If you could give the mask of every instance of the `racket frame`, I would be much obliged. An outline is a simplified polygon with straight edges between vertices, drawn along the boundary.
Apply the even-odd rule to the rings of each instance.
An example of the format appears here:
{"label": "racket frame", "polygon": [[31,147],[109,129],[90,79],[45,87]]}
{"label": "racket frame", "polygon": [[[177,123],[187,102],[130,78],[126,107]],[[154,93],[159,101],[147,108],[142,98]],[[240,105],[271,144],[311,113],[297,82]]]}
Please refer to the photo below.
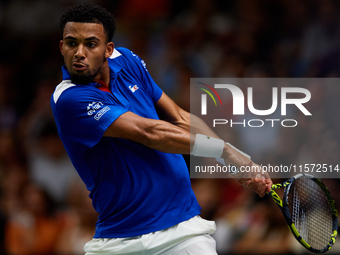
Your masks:
{"label": "racket frame", "polygon": [[[283,214],[289,229],[296,239],[302,245],[308,250],[315,253],[323,253],[331,249],[335,242],[337,236],[338,224],[337,218],[338,214],[335,206],[335,202],[330,193],[327,187],[318,179],[311,175],[307,174],[297,174],[291,178],[281,183],[276,184],[272,184],[271,191],[266,194],[271,196],[274,201],[278,206]],[[319,250],[312,247],[304,240],[297,230],[291,216],[288,205],[288,194],[292,184],[295,180],[302,177],[306,177],[312,179],[324,192],[327,198],[328,202],[330,206],[332,217],[332,232],[331,237],[327,245],[323,249]],[[274,190],[284,188],[283,201],[279,196]]]}

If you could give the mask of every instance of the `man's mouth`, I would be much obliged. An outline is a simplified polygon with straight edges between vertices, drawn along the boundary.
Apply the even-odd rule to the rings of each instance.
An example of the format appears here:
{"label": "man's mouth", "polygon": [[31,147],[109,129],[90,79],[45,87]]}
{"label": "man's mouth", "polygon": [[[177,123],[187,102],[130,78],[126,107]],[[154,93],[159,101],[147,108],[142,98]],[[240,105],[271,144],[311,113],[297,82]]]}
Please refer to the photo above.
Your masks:
{"label": "man's mouth", "polygon": [[89,67],[85,64],[80,62],[73,62],[72,64],[72,68],[77,71],[83,71]]}

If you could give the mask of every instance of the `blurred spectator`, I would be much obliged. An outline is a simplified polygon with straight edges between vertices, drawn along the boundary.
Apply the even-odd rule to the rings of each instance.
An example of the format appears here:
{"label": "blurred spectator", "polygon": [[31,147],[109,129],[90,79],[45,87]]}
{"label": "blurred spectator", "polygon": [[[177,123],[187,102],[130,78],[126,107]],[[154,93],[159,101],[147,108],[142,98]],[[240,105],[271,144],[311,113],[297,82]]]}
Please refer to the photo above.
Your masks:
{"label": "blurred spectator", "polygon": [[307,71],[316,60],[324,56],[328,53],[337,49],[340,43],[340,22],[338,18],[339,6],[339,2],[335,0],[326,0],[324,1],[316,1],[316,17],[308,26],[303,34],[302,38],[301,53],[302,71]]}
{"label": "blurred spectator", "polygon": [[95,232],[95,224],[98,219],[98,213],[94,209],[92,205],[90,197],[88,195],[89,193],[84,184],[80,180],[76,180],[78,181],[73,182],[68,192],[68,209],[63,214],[63,229],[59,239],[57,242],[57,253],[61,255],[81,255],[85,253],[83,248],[86,242],[90,241],[93,237]]}
{"label": "blurred spectator", "polygon": [[31,179],[36,183],[43,187],[58,203],[64,203],[67,191],[74,179],[79,178],[68,156],[58,135],[57,129],[54,121],[47,119],[38,130],[36,145],[28,153],[30,171]]}
{"label": "blurred spectator", "polygon": [[201,217],[205,218],[206,219],[211,220],[215,217],[216,212],[220,205],[219,202],[219,187],[217,184],[216,180],[212,179],[195,179],[193,180],[192,181],[192,188],[196,196],[198,202],[202,208],[201,213]]}
{"label": "blurred spectator", "polygon": [[14,163],[5,167],[3,174],[3,181],[1,183],[2,194],[1,199],[2,210],[7,217],[9,217],[17,212],[21,208],[22,198],[22,191],[23,187],[29,183],[29,179],[28,174],[27,167],[22,164]]}
{"label": "blurred spectator", "polygon": [[[2,202],[3,202],[1,198],[0,200],[0,254],[6,254],[5,251],[5,247],[4,243],[5,237],[5,228],[7,219],[2,209],[3,207]],[[2,195],[2,191],[0,188],[0,198]]]}
{"label": "blurred spectator", "polygon": [[35,92],[35,96],[25,114],[20,120],[18,127],[18,134],[23,145],[27,156],[30,176],[31,180],[45,189],[54,200],[61,205],[65,203],[66,193],[70,184],[75,178],[79,178],[69,158],[59,137],[50,106],[50,97],[53,92],[54,87],[50,78],[43,77],[39,83]]}
{"label": "blurred spectator", "polygon": [[37,186],[32,184],[27,184],[22,191],[22,207],[10,216],[7,226],[6,231],[5,243],[8,253],[12,255],[38,255],[55,254],[55,245],[59,235],[60,229],[59,223],[53,215],[54,210],[53,202],[44,190]]}
{"label": "blurred spectator", "polygon": [[[30,36],[33,38],[39,36],[43,36],[51,33],[58,25],[60,13],[60,9],[56,1],[51,2],[47,2],[42,0],[14,0],[9,2],[5,11],[4,20],[4,24],[7,31],[13,35],[22,37],[26,37]],[[12,17],[16,17],[15,19]]]}
{"label": "blurred spectator", "polygon": [[247,229],[239,239],[233,244],[233,248],[232,250],[233,254],[290,254],[292,251],[292,244],[296,241],[287,226],[278,206],[272,204],[269,197],[265,197],[268,201],[267,203],[265,200],[257,201],[250,209],[252,215],[247,217],[252,219],[247,227]]}
{"label": "blurred spectator", "polygon": [[124,0],[126,1],[121,1],[120,5],[118,9],[119,17],[124,20],[129,20],[130,23],[134,24],[134,20],[142,20],[147,23],[151,21],[155,22],[161,20],[169,15],[169,0],[150,0],[142,2],[137,0]]}
{"label": "blurred spectator", "polygon": [[0,129],[6,130],[10,130],[14,128],[18,117],[15,105],[15,99],[14,88],[11,84],[11,77],[14,73],[12,69],[8,66],[4,64],[0,63],[0,119]]}
{"label": "blurred spectator", "polygon": [[14,130],[6,130],[8,129],[1,130],[0,128],[0,171],[7,166],[10,165],[17,163],[21,163],[25,161],[25,154],[22,148],[21,143],[18,139],[13,131]]}
{"label": "blurred spectator", "polygon": [[244,234],[251,223],[254,219],[253,215],[257,212],[252,207],[254,197],[250,192],[242,188],[240,185],[233,183],[230,180],[225,183],[223,195],[224,199],[223,207],[221,209],[220,213],[215,217],[216,223],[216,231],[213,236],[216,241],[216,246],[218,254],[222,255],[231,253],[234,243]]}

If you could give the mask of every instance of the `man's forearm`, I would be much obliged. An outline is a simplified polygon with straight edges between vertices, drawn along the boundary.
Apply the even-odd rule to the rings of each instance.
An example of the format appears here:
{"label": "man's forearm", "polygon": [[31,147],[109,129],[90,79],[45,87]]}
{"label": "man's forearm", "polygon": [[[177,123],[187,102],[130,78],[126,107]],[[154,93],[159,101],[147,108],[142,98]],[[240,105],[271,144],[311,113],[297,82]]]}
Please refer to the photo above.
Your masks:
{"label": "man's forearm", "polygon": [[151,125],[145,135],[141,136],[141,143],[151,148],[164,152],[169,153],[186,154],[190,154],[190,149],[195,141],[195,137],[188,131],[182,128],[167,122],[157,120],[159,121],[155,121],[153,125]]}
{"label": "man's forearm", "polygon": [[200,118],[195,115],[187,113],[186,117],[182,117],[180,121],[175,121],[171,122],[172,124],[177,126],[193,134],[204,134],[212,137],[219,138],[216,133],[214,133],[208,125]]}

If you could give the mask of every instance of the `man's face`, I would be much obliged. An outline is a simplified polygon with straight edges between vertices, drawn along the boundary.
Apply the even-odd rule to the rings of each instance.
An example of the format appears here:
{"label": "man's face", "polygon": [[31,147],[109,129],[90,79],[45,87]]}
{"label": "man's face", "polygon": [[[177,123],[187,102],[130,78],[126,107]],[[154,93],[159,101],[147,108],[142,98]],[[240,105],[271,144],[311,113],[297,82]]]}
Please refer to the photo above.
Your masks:
{"label": "man's face", "polygon": [[103,26],[101,24],[93,23],[87,23],[67,22],[63,32],[63,39],[60,43],[60,50],[63,56],[66,67],[71,76],[72,82],[83,84],[101,80],[107,66],[106,58],[108,58],[112,52],[110,45],[111,45],[113,51],[113,43],[107,44]]}

